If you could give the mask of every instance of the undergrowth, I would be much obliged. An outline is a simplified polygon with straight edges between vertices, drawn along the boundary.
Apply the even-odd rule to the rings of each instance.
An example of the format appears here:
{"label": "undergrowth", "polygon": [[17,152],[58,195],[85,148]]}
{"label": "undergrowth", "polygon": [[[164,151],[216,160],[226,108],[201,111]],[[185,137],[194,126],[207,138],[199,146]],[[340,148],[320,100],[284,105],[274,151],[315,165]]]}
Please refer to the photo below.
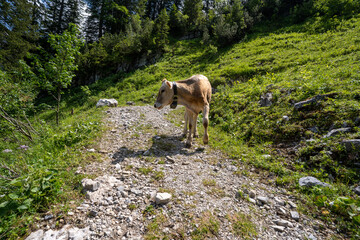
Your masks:
{"label": "undergrowth", "polygon": [[[78,166],[84,166],[96,157],[94,153],[88,153],[84,147],[94,144],[94,139],[101,133],[100,115],[98,111],[92,108],[87,110],[80,111],[72,115],[63,118],[62,124],[58,127],[50,120],[35,120],[34,128],[38,130],[39,135],[35,136],[33,142],[27,141],[16,133],[0,142],[0,157],[1,161],[0,170],[0,223],[0,239],[16,239],[26,233],[33,222],[42,218],[47,211],[55,206],[53,214],[60,215],[66,210],[69,200],[81,197],[79,185],[83,175],[75,175]],[[54,113],[46,111],[42,119],[47,119],[46,115]]]}

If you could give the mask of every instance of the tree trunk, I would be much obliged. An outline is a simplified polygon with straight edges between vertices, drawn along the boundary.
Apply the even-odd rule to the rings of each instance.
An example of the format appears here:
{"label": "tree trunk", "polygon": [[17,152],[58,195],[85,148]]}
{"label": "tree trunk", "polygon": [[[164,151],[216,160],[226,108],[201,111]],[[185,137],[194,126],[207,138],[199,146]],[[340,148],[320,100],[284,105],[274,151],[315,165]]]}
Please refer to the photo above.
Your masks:
{"label": "tree trunk", "polygon": [[58,87],[57,92],[57,100],[56,98],[57,102],[56,115],[56,123],[58,127],[59,125],[59,121],[60,109],[61,93],[61,89],[62,88]]}
{"label": "tree trunk", "polygon": [[105,1],[107,0],[102,0],[101,5],[99,20],[99,40],[102,37],[103,33],[103,25],[105,6]]}
{"label": "tree trunk", "polygon": [[65,5],[65,0],[62,0],[61,2],[58,21],[58,26],[57,33],[61,33],[63,29],[62,28],[62,23],[63,19],[62,19],[63,17]]}

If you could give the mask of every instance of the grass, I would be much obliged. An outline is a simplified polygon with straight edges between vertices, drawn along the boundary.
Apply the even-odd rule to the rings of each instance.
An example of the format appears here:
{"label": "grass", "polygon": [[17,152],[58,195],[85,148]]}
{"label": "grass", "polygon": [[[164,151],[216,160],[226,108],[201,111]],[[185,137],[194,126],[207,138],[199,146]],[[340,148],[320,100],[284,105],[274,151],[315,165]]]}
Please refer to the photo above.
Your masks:
{"label": "grass", "polygon": [[[85,176],[75,174],[78,167],[82,167],[101,158],[98,153],[90,153],[85,150],[96,146],[96,140],[102,132],[101,118],[100,111],[84,106],[75,111],[74,115],[63,113],[61,124],[57,126],[53,125],[52,112],[47,111],[38,116],[40,120],[33,119],[34,127],[40,134],[34,137],[34,142],[26,141],[16,133],[0,142],[0,149],[12,149],[11,153],[0,152],[1,165],[0,170],[0,182],[1,186],[0,191],[0,238],[15,239],[26,234],[32,223],[42,218],[44,213],[50,210],[54,216],[60,216],[66,214],[69,206],[69,201],[82,198],[79,187],[81,179]],[[20,144],[28,146],[19,149]]]}
{"label": "grass", "polygon": [[136,169],[139,170],[137,171],[144,175],[148,175],[148,174],[153,172],[153,169],[150,167],[143,167]]}
{"label": "grass", "polygon": [[207,239],[216,238],[216,235],[217,237],[219,231],[220,223],[216,216],[214,216],[211,212],[207,211],[202,213],[199,217],[194,219],[192,223],[195,229],[191,232],[191,238],[195,240]]}
{"label": "grass", "polygon": [[212,186],[212,187],[216,186],[216,181],[213,179],[203,179],[202,181],[203,185],[207,187]]}
{"label": "grass", "polygon": [[232,223],[232,230],[235,235],[240,237],[242,239],[252,239],[256,238],[257,234],[256,229],[256,225],[250,220],[249,216],[239,212],[236,213],[227,215],[227,219]]}

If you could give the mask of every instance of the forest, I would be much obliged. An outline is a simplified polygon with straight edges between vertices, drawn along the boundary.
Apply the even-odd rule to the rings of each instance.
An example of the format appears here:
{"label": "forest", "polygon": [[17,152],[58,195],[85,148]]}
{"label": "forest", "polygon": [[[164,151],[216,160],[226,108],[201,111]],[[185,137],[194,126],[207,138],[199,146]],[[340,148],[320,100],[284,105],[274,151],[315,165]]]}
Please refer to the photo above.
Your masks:
{"label": "forest", "polygon": [[[223,150],[235,159],[240,159],[245,153],[251,155],[244,163],[277,174],[276,184],[303,194],[304,202],[315,205],[309,211],[327,221],[336,221],[339,232],[354,239],[359,236],[360,212],[360,199],[351,191],[359,183],[358,161],[359,151],[344,149],[339,143],[348,138],[359,139],[359,91],[360,1],[355,0],[120,0],[4,0],[0,4],[0,239],[17,239],[27,234],[30,227],[40,215],[59,203],[66,204],[72,194],[81,199],[81,193],[77,187],[83,176],[75,174],[76,168],[99,158],[97,154],[83,153],[81,149],[96,142],[104,130],[101,112],[94,107],[99,97],[116,98],[121,106],[130,101],[140,104],[152,104],[161,79],[180,80],[197,73],[206,74],[216,92],[212,102],[210,117],[212,131],[216,139],[212,147]],[[305,138],[317,138],[313,141],[304,143],[299,151],[286,157],[280,154],[276,159],[261,160],[260,148],[272,150],[291,141],[301,142]],[[325,190],[299,188],[295,179],[308,173],[323,179],[331,179],[337,184],[336,188]],[[326,96],[326,101],[308,108],[304,111],[295,111],[288,106],[317,95]],[[343,127],[353,129],[346,135],[340,134],[335,141],[320,138],[330,130]],[[258,101],[271,91],[273,106],[258,106]],[[290,116],[289,122],[283,116]]]}

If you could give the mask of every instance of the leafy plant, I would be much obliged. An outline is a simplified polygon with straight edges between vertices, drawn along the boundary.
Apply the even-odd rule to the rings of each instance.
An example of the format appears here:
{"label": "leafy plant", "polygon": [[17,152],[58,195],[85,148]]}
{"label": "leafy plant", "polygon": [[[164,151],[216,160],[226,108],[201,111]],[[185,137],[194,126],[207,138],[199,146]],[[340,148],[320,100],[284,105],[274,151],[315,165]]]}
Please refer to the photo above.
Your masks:
{"label": "leafy plant", "polygon": [[35,56],[33,56],[35,61],[35,69],[36,73],[31,73],[33,78],[37,80],[41,88],[46,89],[57,102],[56,111],[56,122],[59,126],[60,103],[64,88],[65,89],[70,85],[74,76],[75,76],[74,71],[77,70],[76,56],[80,54],[80,49],[83,44],[83,40],[78,37],[79,31],[75,24],[70,24],[68,29],[61,35],[51,34],[49,36],[48,42],[54,54],[53,55],[49,53],[46,59],[40,60]]}

